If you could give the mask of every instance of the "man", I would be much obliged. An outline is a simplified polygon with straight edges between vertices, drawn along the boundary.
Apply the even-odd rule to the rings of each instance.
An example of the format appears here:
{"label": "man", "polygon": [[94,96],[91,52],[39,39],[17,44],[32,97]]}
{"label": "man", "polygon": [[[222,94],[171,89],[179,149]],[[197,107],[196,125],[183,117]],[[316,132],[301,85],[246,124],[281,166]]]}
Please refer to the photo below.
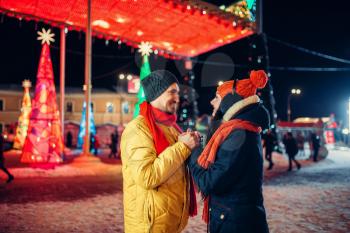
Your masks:
{"label": "man", "polygon": [[313,161],[316,162],[317,162],[318,158],[318,156],[320,145],[320,138],[317,134],[313,133],[311,135],[312,146],[313,148]]}
{"label": "man", "polygon": [[205,198],[203,212],[203,220],[209,224],[209,232],[214,233],[269,233],[263,201],[262,185],[263,175],[263,162],[262,147],[260,131],[269,127],[269,117],[267,111],[260,102],[259,98],[256,94],[257,88],[262,88],[266,85],[267,77],[264,71],[252,71],[248,79],[228,81],[217,88],[216,96],[211,102],[213,109],[213,116],[217,121],[217,115],[222,116],[220,125],[215,124],[215,129],[203,151],[199,153],[193,153],[189,161],[190,168],[195,182]]}
{"label": "man", "polygon": [[285,134],[283,139],[283,143],[285,146],[285,150],[288,156],[289,166],[287,171],[292,171],[293,167],[292,161],[293,162],[294,162],[298,170],[301,168],[301,165],[295,158],[298,153],[298,148],[297,143],[291,132],[289,132]]}
{"label": "man", "polygon": [[111,151],[108,157],[110,158],[115,157],[113,158],[117,158],[118,148],[117,150],[118,142],[118,132],[116,129],[115,132],[110,135],[110,142],[111,140],[110,147]]}
{"label": "man", "polygon": [[178,233],[187,225],[188,215],[195,215],[193,198],[190,194],[195,195],[190,182],[190,175],[185,165],[185,161],[189,156],[192,150],[199,145],[199,137],[197,132],[190,132],[182,133],[176,122],[176,113],[179,103],[179,86],[176,77],[168,71],[161,70],[153,72],[141,82],[145,92],[146,102],[141,103],[140,115],[129,123],[122,134],[121,143],[121,152],[123,179],[124,205],[124,224],[126,233],[161,232]]}

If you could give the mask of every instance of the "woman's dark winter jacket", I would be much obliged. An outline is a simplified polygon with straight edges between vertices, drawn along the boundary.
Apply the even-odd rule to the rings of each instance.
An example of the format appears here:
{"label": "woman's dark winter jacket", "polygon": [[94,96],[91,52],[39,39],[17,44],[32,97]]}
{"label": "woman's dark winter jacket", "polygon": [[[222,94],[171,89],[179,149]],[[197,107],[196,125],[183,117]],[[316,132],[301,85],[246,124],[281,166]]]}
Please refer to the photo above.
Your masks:
{"label": "woman's dark winter jacket", "polygon": [[[206,170],[197,164],[197,159],[201,152],[200,149],[194,152],[189,161],[190,168],[194,179],[200,191],[206,196],[210,196],[209,207],[209,228],[211,233],[265,233],[269,232],[267,225],[262,193],[263,171],[262,142],[260,134],[244,130],[234,130],[225,140],[218,149],[215,162]],[[252,122],[264,129],[269,127],[269,117],[266,109],[260,103],[257,103],[246,106],[230,118],[233,119],[240,119]]]}

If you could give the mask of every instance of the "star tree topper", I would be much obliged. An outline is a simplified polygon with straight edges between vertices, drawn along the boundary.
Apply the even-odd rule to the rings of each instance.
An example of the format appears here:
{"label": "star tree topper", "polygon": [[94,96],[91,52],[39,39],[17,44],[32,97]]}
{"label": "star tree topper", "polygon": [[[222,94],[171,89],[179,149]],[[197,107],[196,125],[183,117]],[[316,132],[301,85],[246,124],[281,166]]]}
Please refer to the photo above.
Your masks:
{"label": "star tree topper", "polygon": [[50,43],[56,41],[53,38],[55,34],[53,33],[51,33],[51,29],[49,29],[46,31],[44,27],[41,32],[37,32],[39,36],[37,39],[37,40],[41,40],[41,44],[48,43],[46,44],[50,45]]}
{"label": "star tree topper", "polygon": [[138,52],[140,52],[142,56],[150,56],[150,55],[152,52],[152,45],[148,42],[140,42],[142,43],[138,45],[139,49],[138,48]]}

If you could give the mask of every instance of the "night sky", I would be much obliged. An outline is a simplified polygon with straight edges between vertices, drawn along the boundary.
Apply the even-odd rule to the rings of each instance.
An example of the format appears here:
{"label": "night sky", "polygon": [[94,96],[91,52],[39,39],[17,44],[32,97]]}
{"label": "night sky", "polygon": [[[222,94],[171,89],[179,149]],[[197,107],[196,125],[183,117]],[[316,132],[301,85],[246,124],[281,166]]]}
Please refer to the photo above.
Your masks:
{"label": "night sky", "polygon": [[[341,58],[350,60],[350,19],[348,15],[350,4],[347,0],[331,1],[304,0],[296,1],[277,1],[265,0],[263,29],[268,38],[275,38],[302,47],[322,53]],[[281,120],[286,120],[287,97],[291,88],[302,88],[302,96],[293,97],[291,102],[293,118],[301,116],[318,117],[329,116],[330,113],[335,113],[338,120],[346,121],[347,102],[350,96],[350,71],[336,72],[316,72],[282,71],[271,70],[271,78],[276,100],[276,108],[278,116]],[[37,69],[41,48],[40,42],[36,40],[36,31],[47,25],[39,23],[22,21],[12,18],[0,16],[0,84],[11,83],[20,85],[23,79],[29,79],[35,83]],[[117,82],[117,74],[122,72],[139,73],[139,56],[130,48],[124,45],[119,48],[115,42],[110,42],[107,46],[104,40],[93,39],[93,47],[92,86],[97,87],[110,87]],[[298,51],[268,39],[270,66],[291,67],[350,67],[350,64],[336,62]],[[238,68],[205,65],[197,63],[194,68],[196,79],[196,89],[199,95],[199,109],[201,113],[210,112],[209,100],[214,96],[215,87],[209,85],[223,79],[238,78],[242,76],[242,68]],[[84,78],[84,33],[78,32],[68,32],[67,37],[66,80],[67,86],[82,86]],[[228,63],[247,64],[247,52],[249,48],[249,38],[247,38],[199,56],[198,60],[203,61],[207,60]],[[175,73],[180,79],[183,74],[180,61],[175,62],[159,57],[151,59],[151,69],[168,69]],[[57,84],[59,80],[59,31],[55,28],[56,40],[51,50]],[[214,1],[218,5],[229,1]]]}

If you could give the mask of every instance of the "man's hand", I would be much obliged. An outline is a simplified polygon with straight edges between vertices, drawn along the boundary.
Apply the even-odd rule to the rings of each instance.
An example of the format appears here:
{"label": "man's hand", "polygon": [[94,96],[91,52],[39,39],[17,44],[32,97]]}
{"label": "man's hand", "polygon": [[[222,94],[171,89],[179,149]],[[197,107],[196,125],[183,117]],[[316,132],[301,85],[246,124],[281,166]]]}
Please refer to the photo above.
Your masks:
{"label": "man's hand", "polygon": [[186,131],[188,132],[183,133],[178,136],[178,141],[181,142],[185,143],[188,147],[192,150],[198,146],[200,142],[200,135],[197,131],[193,132],[189,130]]}

